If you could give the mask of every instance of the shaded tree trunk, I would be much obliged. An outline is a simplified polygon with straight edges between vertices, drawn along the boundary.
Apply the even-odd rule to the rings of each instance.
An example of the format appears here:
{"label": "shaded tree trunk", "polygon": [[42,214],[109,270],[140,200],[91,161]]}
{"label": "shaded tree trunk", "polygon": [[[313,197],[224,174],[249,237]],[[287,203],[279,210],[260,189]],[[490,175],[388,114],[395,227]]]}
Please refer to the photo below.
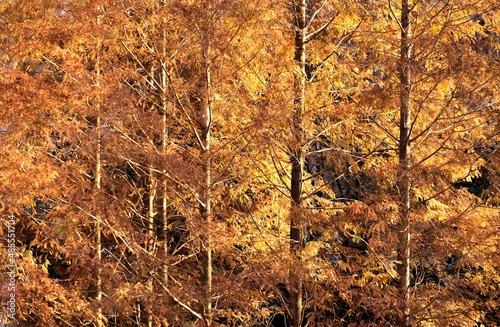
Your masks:
{"label": "shaded tree trunk", "polygon": [[411,185],[410,176],[410,156],[411,110],[411,99],[412,83],[411,68],[412,55],[411,34],[409,17],[410,13],[410,6],[408,0],[402,0],[401,5],[401,34],[399,75],[400,81],[400,98],[399,151],[399,175],[398,186],[400,194],[400,222],[397,230],[399,243],[397,251],[398,263],[397,269],[399,276],[398,286],[402,301],[402,307],[403,315],[398,322],[398,326],[410,326],[409,318],[410,312],[410,294],[409,290],[410,284],[410,241],[411,237],[410,196]]}
{"label": "shaded tree trunk", "polygon": [[306,34],[306,0],[294,1],[292,10],[295,14],[295,59],[299,69],[295,76],[294,85],[294,100],[293,127],[294,139],[290,150],[291,172],[291,197],[290,220],[290,233],[291,243],[292,265],[290,268],[290,302],[293,326],[297,327],[301,326],[303,318],[303,282],[300,267],[301,256],[304,245],[304,224],[302,216],[302,199],[303,177],[305,155],[303,146],[304,142],[303,119],[305,108],[306,76],[306,55],[305,48],[306,44],[305,40]]}

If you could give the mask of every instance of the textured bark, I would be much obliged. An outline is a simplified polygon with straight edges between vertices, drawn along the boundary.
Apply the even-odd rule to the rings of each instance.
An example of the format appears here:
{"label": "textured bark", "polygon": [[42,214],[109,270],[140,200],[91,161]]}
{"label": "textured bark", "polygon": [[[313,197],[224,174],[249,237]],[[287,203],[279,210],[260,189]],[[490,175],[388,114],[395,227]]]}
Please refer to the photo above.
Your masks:
{"label": "textured bark", "polygon": [[400,123],[399,128],[400,132],[399,141],[399,178],[398,187],[400,192],[401,200],[400,213],[401,219],[398,230],[398,264],[397,269],[399,276],[398,287],[401,295],[403,316],[398,323],[398,326],[410,326],[409,318],[410,312],[410,294],[409,290],[410,284],[410,261],[411,255],[410,248],[411,228],[410,205],[410,192],[411,186],[410,175],[410,151],[411,115],[411,94],[412,86],[411,69],[412,52],[410,23],[409,19],[410,11],[410,6],[407,0],[402,0],[401,24],[400,65],[399,69],[400,87]]}
{"label": "textured bark", "polygon": [[299,72],[295,75],[294,88],[294,94],[293,131],[295,140],[292,146],[290,158],[292,167],[291,174],[291,199],[290,222],[291,251],[293,264],[290,270],[290,281],[291,285],[290,296],[290,301],[293,327],[297,327],[301,326],[303,318],[303,283],[300,271],[301,254],[304,246],[304,224],[301,211],[302,201],[303,176],[305,156],[303,146],[304,142],[303,119],[305,108],[306,76],[306,54],[305,50],[306,44],[305,40],[306,34],[306,0],[299,0],[294,2],[292,10],[295,12],[295,59],[299,68]]}

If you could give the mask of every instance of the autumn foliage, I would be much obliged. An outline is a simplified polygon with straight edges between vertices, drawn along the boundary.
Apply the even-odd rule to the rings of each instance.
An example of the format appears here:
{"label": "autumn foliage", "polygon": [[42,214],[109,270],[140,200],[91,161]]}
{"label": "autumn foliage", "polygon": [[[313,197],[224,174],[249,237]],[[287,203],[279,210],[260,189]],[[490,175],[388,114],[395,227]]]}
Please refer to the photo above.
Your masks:
{"label": "autumn foliage", "polygon": [[273,1],[267,0],[122,0],[0,0],[0,299],[1,326],[288,326],[496,326],[500,324],[500,125],[500,9],[494,0],[432,0],[370,1],[310,0]]}

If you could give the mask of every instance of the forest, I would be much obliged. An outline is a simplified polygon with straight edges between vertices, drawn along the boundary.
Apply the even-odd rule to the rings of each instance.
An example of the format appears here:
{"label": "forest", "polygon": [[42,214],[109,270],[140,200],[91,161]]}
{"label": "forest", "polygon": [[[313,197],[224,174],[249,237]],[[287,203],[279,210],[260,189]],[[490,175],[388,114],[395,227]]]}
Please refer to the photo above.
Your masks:
{"label": "forest", "polygon": [[487,0],[0,0],[0,326],[187,327],[352,327],[357,326],[438,327],[500,327],[500,2]]}

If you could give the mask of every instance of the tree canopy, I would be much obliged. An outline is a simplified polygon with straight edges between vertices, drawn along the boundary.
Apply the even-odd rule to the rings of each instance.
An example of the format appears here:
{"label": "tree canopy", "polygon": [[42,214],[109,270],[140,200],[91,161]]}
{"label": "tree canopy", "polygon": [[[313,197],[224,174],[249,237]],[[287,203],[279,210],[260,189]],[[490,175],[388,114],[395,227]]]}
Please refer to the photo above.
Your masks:
{"label": "tree canopy", "polygon": [[203,326],[292,327],[309,326],[494,326],[500,324],[500,159],[499,155],[500,39],[500,7],[492,0],[400,0],[376,1],[304,0],[134,0],[0,0],[0,266],[1,324],[8,326]]}

